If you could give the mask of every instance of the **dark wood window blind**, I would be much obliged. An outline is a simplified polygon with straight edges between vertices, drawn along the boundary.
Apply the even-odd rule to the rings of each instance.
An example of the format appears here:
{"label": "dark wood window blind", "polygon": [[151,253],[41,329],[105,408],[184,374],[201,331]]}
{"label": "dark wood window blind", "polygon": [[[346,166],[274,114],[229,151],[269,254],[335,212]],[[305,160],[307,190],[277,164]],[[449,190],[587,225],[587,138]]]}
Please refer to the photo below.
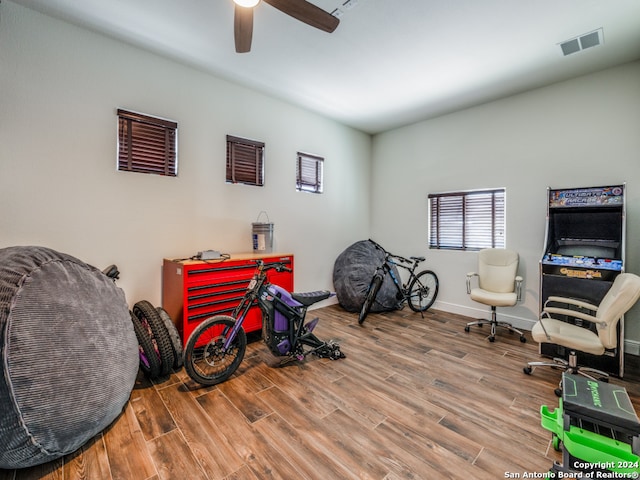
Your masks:
{"label": "dark wood window blind", "polygon": [[118,109],[118,170],[172,176],[177,176],[177,123],[175,122],[125,110]]}
{"label": "dark wood window blind", "polygon": [[233,136],[227,135],[226,176],[226,183],[241,183],[251,185],[260,186],[264,186],[264,154],[265,144],[262,142],[255,141]]}
{"label": "dark wood window blind", "polygon": [[324,158],[314,155],[299,152],[297,153],[296,172],[296,189],[299,191],[303,191],[315,193],[322,193],[323,189],[323,168]]}
{"label": "dark wood window blind", "polygon": [[505,248],[505,189],[488,189],[474,191],[428,194],[430,217],[429,240],[429,247],[437,249],[477,250],[485,248]]}

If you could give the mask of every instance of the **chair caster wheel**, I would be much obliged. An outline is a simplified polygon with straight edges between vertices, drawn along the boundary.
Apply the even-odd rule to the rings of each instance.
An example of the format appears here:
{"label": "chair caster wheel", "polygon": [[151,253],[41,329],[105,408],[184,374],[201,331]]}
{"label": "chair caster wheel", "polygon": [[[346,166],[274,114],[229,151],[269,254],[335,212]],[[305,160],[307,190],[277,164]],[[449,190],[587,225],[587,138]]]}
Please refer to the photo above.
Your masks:
{"label": "chair caster wheel", "polygon": [[470,331],[470,327],[469,326],[465,326],[464,331],[468,333]]}
{"label": "chair caster wheel", "polygon": [[520,336],[520,342],[522,343],[526,343],[527,340],[525,336],[523,335],[524,336]]}
{"label": "chair caster wheel", "polygon": [[495,342],[495,337],[493,336],[489,336],[488,338],[489,342],[493,342],[491,343]]}
{"label": "chair caster wheel", "polygon": [[528,366],[523,368],[523,372],[528,375],[531,375],[533,370],[532,367]]}

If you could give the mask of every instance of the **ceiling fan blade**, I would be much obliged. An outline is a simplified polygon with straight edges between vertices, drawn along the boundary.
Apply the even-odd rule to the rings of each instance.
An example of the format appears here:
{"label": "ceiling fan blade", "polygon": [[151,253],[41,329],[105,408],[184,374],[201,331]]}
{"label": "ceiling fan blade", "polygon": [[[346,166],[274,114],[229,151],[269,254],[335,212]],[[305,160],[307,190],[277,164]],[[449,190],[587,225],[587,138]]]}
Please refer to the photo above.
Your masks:
{"label": "ceiling fan blade", "polygon": [[339,19],[315,5],[310,3],[305,0],[264,0],[264,2],[297,19],[309,25],[329,33],[333,32],[337,27],[339,23]]}
{"label": "ceiling fan blade", "polygon": [[251,48],[253,27],[253,7],[243,7],[236,5],[235,7],[234,22],[234,29],[235,47],[237,53],[245,53],[249,52]]}

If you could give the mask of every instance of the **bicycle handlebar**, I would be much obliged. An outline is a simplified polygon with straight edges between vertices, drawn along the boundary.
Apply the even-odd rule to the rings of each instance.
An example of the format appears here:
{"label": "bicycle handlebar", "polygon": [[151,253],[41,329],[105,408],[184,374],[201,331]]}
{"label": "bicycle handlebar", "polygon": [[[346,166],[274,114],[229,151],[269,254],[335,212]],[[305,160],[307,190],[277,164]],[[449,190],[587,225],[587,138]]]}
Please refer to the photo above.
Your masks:
{"label": "bicycle handlebar", "polygon": [[376,249],[379,249],[386,253],[388,252],[383,248],[383,247],[373,240],[369,238],[368,241],[372,243]]}
{"label": "bicycle handlebar", "polygon": [[384,253],[386,258],[391,257],[399,260],[404,263],[411,264],[415,263],[414,262],[414,261],[399,255],[393,254],[384,249],[383,247],[373,240],[372,239],[368,239],[368,241],[372,243],[375,247],[376,249],[380,249]]}
{"label": "bicycle handlebar", "polygon": [[263,260],[257,260],[256,263],[261,270],[264,271],[274,269],[278,272],[292,272],[292,268],[287,267],[282,263],[275,263],[267,265],[265,264]]}

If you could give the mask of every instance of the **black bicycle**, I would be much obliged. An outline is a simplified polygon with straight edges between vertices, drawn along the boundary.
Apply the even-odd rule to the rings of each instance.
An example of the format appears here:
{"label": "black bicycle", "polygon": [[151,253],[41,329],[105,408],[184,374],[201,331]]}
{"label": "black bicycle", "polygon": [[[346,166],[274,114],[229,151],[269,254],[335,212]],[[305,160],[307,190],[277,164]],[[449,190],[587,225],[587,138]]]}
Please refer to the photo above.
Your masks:
{"label": "black bicycle", "polygon": [[[363,323],[375,302],[379,291],[388,273],[397,289],[397,308],[401,308],[406,302],[414,312],[425,312],[434,302],[438,292],[439,282],[435,272],[428,270],[423,270],[416,274],[415,271],[419,264],[425,261],[425,257],[413,257],[407,258],[388,252],[373,240],[368,239],[373,245],[384,253],[384,262],[376,269],[369,286],[359,316],[359,324]],[[393,266],[402,268],[408,271],[409,277],[407,283],[401,283]]]}

